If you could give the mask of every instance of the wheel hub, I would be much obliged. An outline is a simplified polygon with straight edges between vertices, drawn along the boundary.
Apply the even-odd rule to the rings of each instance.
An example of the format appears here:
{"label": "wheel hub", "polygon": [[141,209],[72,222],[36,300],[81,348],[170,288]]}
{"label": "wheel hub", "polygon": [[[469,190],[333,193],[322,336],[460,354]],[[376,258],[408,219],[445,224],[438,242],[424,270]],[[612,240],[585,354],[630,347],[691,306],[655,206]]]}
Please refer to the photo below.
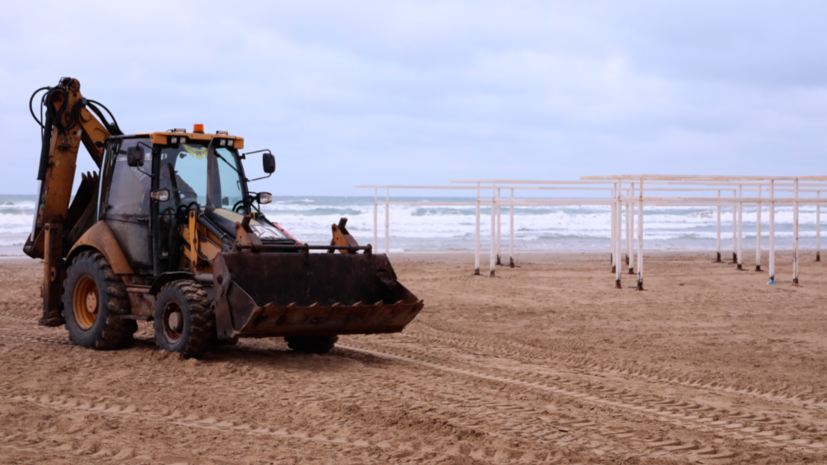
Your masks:
{"label": "wheel hub", "polygon": [[180,312],[175,312],[170,315],[169,319],[169,323],[170,329],[177,332],[181,332],[181,316]]}
{"label": "wheel hub", "polygon": [[88,292],[86,298],[86,310],[90,313],[97,313],[98,306],[97,299],[97,292]]}
{"label": "wheel hub", "polygon": [[180,307],[174,302],[169,302],[164,309],[163,328],[164,326],[164,336],[169,342],[174,343],[180,339],[184,328],[184,319]]}
{"label": "wheel hub", "polygon": [[98,290],[95,281],[89,276],[82,276],[76,283],[73,295],[73,307],[72,309],[75,321],[81,329],[86,330],[90,329],[94,324],[97,318],[99,302]]}

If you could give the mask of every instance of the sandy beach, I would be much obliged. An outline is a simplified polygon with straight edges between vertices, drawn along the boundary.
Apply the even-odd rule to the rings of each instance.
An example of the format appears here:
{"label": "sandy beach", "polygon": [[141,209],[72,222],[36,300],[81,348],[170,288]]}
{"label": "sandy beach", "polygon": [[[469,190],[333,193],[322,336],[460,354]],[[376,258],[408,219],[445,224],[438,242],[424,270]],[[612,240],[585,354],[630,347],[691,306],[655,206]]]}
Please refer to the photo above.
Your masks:
{"label": "sandy beach", "polygon": [[[141,322],[135,345],[123,351],[97,352],[72,345],[64,328],[39,328],[41,266],[34,260],[0,260],[0,464],[144,463],[237,464],[298,463],[443,463],[447,464],[498,463],[750,463],[827,463],[827,318],[824,313],[827,263],[815,263],[813,253],[802,253],[800,287],[791,286],[791,253],[777,255],[778,285],[766,286],[766,272],[738,271],[729,263],[715,264],[711,253],[656,253],[646,257],[645,292],[634,291],[635,277],[624,274],[623,290],[615,290],[607,254],[518,255],[519,268],[498,267],[496,278],[473,276],[473,258],[468,254],[392,255],[400,281],[425,301],[425,309],[403,334],[343,337],[329,356],[293,354],[281,340],[242,340],[238,345],[217,349],[202,360],[187,360],[156,349],[149,324]],[[745,268],[754,269],[754,252],[745,251]]]}

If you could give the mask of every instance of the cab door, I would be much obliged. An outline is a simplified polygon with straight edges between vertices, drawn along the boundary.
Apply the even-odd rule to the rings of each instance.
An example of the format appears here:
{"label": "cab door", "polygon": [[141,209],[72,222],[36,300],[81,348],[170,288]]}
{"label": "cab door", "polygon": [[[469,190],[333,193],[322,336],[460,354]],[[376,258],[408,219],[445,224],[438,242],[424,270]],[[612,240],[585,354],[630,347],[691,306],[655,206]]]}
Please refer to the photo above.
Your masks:
{"label": "cab door", "polygon": [[[106,169],[102,182],[104,194],[101,198],[100,218],[108,223],[131,266],[139,273],[151,273],[153,260],[151,247],[150,206],[151,177],[147,174],[152,168],[152,149],[148,138],[113,139],[107,146]],[[140,145],[145,155],[144,167],[140,168],[127,166],[127,149]]]}

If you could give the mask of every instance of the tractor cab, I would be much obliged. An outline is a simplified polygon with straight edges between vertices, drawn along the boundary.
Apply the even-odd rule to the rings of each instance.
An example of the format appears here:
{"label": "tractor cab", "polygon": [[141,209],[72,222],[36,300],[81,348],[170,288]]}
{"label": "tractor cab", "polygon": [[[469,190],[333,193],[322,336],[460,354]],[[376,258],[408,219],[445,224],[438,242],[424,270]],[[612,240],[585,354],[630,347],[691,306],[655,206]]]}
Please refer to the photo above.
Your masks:
{"label": "tractor cab", "polygon": [[[105,146],[98,219],[108,222],[127,259],[138,273],[156,276],[161,273],[187,268],[188,259],[180,252],[188,246],[181,239],[181,229],[188,226],[189,211],[205,216],[208,228],[202,253],[209,260],[223,250],[230,250],[236,238],[236,224],[250,215],[250,228],[262,242],[294,245],[299,243],[277,225],[270,222],[261,212],[261,206],[273,200],[271,194],[264,192],[250,192],[242,161],[246,157],[237,150],[243,148],[244,139],[224,133],[205,134],[196,126],[196,131],[189,133],[179,129],[167,132],[109,137]],[[269,151],[262,151],[263,168],[268,178],[275,170],[275,159]]]}

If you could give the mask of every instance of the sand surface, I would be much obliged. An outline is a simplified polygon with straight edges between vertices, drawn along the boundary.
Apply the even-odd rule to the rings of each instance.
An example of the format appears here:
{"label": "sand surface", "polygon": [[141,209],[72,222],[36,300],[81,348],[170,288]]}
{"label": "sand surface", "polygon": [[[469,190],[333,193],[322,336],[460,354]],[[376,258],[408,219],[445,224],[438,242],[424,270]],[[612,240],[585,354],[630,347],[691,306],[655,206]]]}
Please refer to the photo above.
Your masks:
{"label": "sand surface", "polygon": [[123,351],[97,352],[72,345],[64,328],[38,327],[40,266],[33,260],[1,260],[0,269],[0,464],[144,463],[237,464],[292,463],[619,463],[827,463],[827,314],[827,263],[815,263],[812,254],[802,255],[801,287],[790,286],[790,255],[778,256],[778,285],[766,286],[767,275],[712,262],[709,254],[658,254],[646,260],[646,292],[633,291],[634,277],[624,274],[623,290],[615,290],[606,255],[522,256],[519,269],[498,268],[496,278],[474,277],[468,255],[392,257],[401,281],[426,302],[425,310],[402,335],[343,337],[330,356],[292,354],[282,340],[243,340],[236,346],[219,349],[197,362],[157,350],[148,324],[142,323],[134,346]]}

